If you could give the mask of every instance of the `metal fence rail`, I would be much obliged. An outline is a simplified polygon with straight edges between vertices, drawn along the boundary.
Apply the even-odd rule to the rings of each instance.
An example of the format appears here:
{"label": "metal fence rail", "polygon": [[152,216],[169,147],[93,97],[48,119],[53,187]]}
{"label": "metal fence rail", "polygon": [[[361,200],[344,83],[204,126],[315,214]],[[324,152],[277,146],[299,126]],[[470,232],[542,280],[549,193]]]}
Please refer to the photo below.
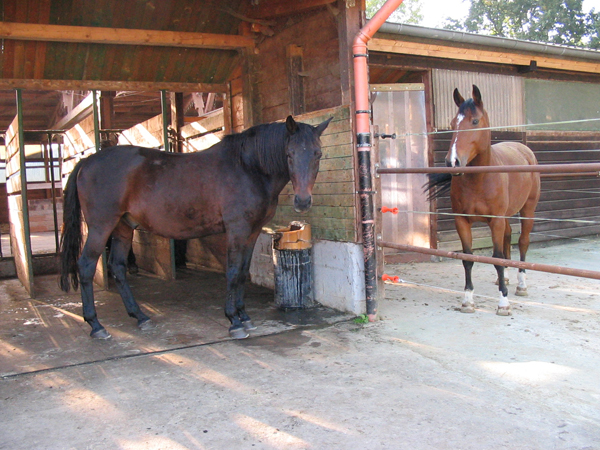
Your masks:
{"label": "metal fence rail", "polygon": [[484,256],[434,249],[403,244],[399,244],[378,240],[376,245],[383,247],[438,256],[497,265],[522,269],[526,269],[543,272],[565,275],[575,276],[600,280],[600,272],[545,264],[532,263]]}

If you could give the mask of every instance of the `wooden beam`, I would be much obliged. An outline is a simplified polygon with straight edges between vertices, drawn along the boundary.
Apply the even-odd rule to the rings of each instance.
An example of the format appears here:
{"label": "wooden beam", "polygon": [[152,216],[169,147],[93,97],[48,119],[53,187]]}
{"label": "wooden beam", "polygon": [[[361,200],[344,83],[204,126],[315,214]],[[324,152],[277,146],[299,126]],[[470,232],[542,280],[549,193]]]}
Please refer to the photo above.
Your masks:
{"label": "wooden beam", "polygon": [[592,62],[586,62],[578,60],[554,58],[535,54],[520,54],[501,51],[495,51],[457,47],[435,44],[430,44],[374,38],[368,44],[369,51],[376,51],[390,53],[414,55],[466,61],[486,62],[520,66],[530,65],[532,59],[536,62],[538,68],[543,68],[594,73],[600,73],[600,63]]}
{"label": "wooden beam", "polygon": [[309,9],[334,3],[338,0],[298,0],[294,1],[286,0],[272,0],[268,2],[261,2],[255,7],[250,6],[247,11],[251,17],[258,18],[271,18],[281,16],[285,16],[299,13]]}
{"label": "wooden beam", "polygon": [[230,50],[235,50],[243,48],[252,49],[255,45],[253,38],[248,36],[166,31],[133,29],[92,27],[57,25],[9,22],[0,22],[0,38],[5,39],[50,42],[64,42],[154,46],[200,48]]}
{"label": "wooden beam", "polygon": [[61,130],[68,129],[78,123],[86,117],[92,113],[92,108],[93,98],[92,94],[90,94],[86,97],[74,108],[64,117],[60,119],[57,123],[52,125],[51,128],[57,130]]}
{"label": "wooden beam", "polygon": [[86,80],[60,80],[38,79],[0,79],[0,89],[4,90],[18,88],[38,90],[58,91],[67,90],[93,90],[91,89],[110,91],[155,91],[164,90],[180,92],[206,92],[227,93],[227,84],[207,83],[154,82],[130,81]]}

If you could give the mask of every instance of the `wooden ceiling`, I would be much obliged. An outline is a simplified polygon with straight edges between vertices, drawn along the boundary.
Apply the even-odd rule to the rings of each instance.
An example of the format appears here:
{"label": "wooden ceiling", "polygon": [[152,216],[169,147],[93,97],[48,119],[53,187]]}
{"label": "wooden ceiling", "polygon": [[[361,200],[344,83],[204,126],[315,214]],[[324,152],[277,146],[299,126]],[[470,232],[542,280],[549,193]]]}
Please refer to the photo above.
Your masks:
{"label": "wooden ceiling", "polygon": [[52,129],[60,120],[65,110],[64,93],[94,89],[118,92],[115,101],[115,128],[125,128],[125,121],[118,118],[130,115],[143,120],[160,113],[160,89],[181,92],[226,92],[228,80],[239,65],[244,52],[253,52],[257,41],[273,33],[271,27],[286,16],[331,3],[336,0],[306,0],[295,2],[283,0],[2,0],[1,5],[0,37],[3,41],[0,51],[0,132],[6,129],[16,112],[14,88],[23,88],[25,129]]}

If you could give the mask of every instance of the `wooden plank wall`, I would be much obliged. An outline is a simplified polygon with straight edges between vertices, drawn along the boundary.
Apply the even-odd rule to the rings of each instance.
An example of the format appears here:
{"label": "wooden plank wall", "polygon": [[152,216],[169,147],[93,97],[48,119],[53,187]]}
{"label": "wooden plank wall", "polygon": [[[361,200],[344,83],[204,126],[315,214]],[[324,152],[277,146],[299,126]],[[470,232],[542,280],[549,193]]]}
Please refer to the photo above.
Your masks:
{"label": "wooden plank wall", "polygon": [[[542,193],[536,212],[536,217],[566,220],[578,220],[591,221],[596,223],[537,221],[532,232],[532,241],[536,242],[567,238],[577,238],[600,234],[600,178],[596,176],[579,176],[575,177],[542,177]],[[597,163],[600,159],[600,133],[568,132],[551,132],[529,131],[527,135],[526,143],[534,152],[540,164]]]}
{"label": "wooden plank wall", "polygon": [[66,186],[69,176],[77,162],[83,158],[88,156],[96,151],[95,146],[94,127],[93,116],[90,115],[72,128],[66,131],[64,138],[63,153],[62,172],[62,186]]}
{"label": "wooden plank wall", "polygon": [[17,276],[29,294],[31,298],[35,298],[31,242],[29,234],[29,219],[27,199],[27,185],[24,171],[25,165],[24,160],[25,156],[22,147],[20,128],[22,124],[17,115],[6,132],[6,151],[7,157],[6,170],[9,218],[10,222],[10,240]]}
{"label": "wooden plank wall", "polygon": [[[531,242],[541,242],[561,239],[578,238],[600,234],[600,204],[597,199],[600,192],[600,178],[595,176],[583,177],[542,177],[542,190],[536,213],[536,221],[531,237]],[[504,141],[517,141],[528,145],[534,152],[540,164],[558,164],[596,162],[600,160],[600,133],[564,132],[550,132],[530,131],[526,133],[514,132],[493,132],[493,143]],[[461,250],[461,245],[454,227],[454,217],[440,215],[438,219],[438,248],[449,250]],[[435,166],[442,166],[450,144],[451,133],[433,135]],[[473,227],[474,248],[491,248],[490,229],[482,223],[477,223]],[[437,200],[437,211],[441,213],[451,213],[450,200],[448,196]],[[512,219],[513,243],[517,242],[520,229],[517,219]],[[541,218],[568,220],[575,221],[542,221]],[[595,223],[576,222],[577,220],[591,221]]]}
{"label": "wooden plank wall", "polygon": [[284,18],[283,29],[274,36],[264,40],[259,46],[257,69],[257,84],[262,112],[261,122],[266,123],[279,120],[292,113],[291,107],[289,69],[287,49],[290,45],[302,50],[302,69],[301,75],[304,98],[304,112],[310,112],[342,105],[339,54],[339,42],[336,19],[327,9],[321,9]]}
{"label": "wooden plank wall", "polygon": [[302,220],[311,224],[313,238],[339,241],[354,242],[358,240],[356,229],[357,202],[355,178],[353,133],[349,106],[343,106],[296,117],[299,121],[316,125],[333,115],[333,119],[321,138],[323,153],[318,176],[313,192],[313,207],[306,213],[302,214],[294,212],[293,201],[294,193],[290,182],[280,195],[278,209],[270,227],[277,228],[285,227],[293,220]]}

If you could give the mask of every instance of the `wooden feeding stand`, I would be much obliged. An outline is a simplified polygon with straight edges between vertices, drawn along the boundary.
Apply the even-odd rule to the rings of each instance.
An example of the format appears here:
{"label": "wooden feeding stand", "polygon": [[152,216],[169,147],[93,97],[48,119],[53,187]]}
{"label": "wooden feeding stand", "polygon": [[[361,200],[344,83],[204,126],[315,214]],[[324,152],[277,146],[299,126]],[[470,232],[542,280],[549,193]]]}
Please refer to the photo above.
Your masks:
{"label": "wooden feeding stand", "polygon": [[273,257],[274,265],[275,305],[281,309],[305,309],[315,306],[312,278],[312,254],[311,231],[310,225],[303,222],[291,222],[288,228],[276,230],[273,240]]}

